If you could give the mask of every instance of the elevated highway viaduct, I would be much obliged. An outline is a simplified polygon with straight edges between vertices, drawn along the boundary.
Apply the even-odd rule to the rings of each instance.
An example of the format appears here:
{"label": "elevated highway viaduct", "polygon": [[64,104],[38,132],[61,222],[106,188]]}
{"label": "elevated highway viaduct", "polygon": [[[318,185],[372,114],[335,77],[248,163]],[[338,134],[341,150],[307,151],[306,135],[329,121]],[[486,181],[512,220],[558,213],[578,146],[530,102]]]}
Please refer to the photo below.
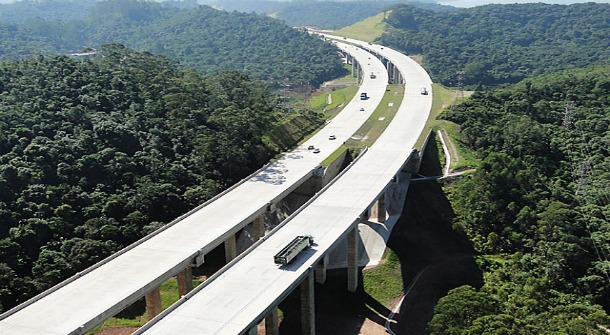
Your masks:
{"label": "elevated highway viaduct", "polygon": [[[178,302],[135,333],[144,335],[191,334],[257,334],[257,323],[265,318],[266,334],[278,334],[277,305],[291,292],[299,286],[301,294],[302,334],[315,334],[315,306],[313,290],[315,278],[324,281],[325,259],[343,238],[347,238],[348,290],[355,291],[358,283],[357,258],[358,223],[367,217],[372,206],[377,206],[381,216],[386,218],[386,196],[388,188],[402,179],[404,168],[417,159],[416,152],[413,148],[424,129],[432,104],[432,94],[422,95],[421,88],[425,87],[431,93],[431,80],[425,70],[411,59],[390,49],[379,46],[370,46],[377,49],[378,53],[392,63],[406,85],[403,102],[393,120],[374,145],[328,186],[295,214],[282,223],[282,227],[273,231]],[[314,245],[304,251],[291,263],[281,266],[274,264],[273,256],[294,238],[303,235],[312,235],[315,241]]]}
{"label": "elevated highway viaduct", "polygon": [[[382,63],[363,49],[339,43],[339,47],[347,52],[358,62],[363,73],[378,73],[376,80],[363,75],[358,94],[365,91],[371,98],[366,100],[354,99],[326,126],[304,143],[212,199],[175,220],[161,229],[99,263],[20,305],[0,315],[0,334],[50,334],[83,334],[138,300],[145,296],[149,315],[153,317],[162,311],[158,286],[173,276],[178,276],[181,294],[186,294],[191,288],[191,267],[201,265],[209,251],[223,244],[228,261],[238,256],[235,235],[246,226],[251,226],[255,239],[264,235],[265,231],[263,216],[285,197],[320,171],[320,163],[353,134],[369,117],[381,100],[386,90],[388,79],[386,69]],[[321,150],[319,154],[307,149],[311,144]],[[337,139],[328,140],[332,134]]]}

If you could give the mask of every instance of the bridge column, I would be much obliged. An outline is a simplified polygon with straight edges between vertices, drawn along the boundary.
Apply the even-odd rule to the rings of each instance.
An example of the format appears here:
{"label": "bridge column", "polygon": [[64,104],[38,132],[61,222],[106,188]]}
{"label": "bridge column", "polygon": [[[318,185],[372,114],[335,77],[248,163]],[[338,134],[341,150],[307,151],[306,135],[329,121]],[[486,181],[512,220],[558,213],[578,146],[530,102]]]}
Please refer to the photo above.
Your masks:
{"label": "bridge column", "polygon": [[414,174],[420,173],[419,172],[419,170],[421,162],[422,153],[418,151],[415,152],[415,153],[409,160],[405,167],[403,168],[403,172],[408,172]]}
{"label": "bridge column", "polygon": [[162,309],[160,291],[159,286],[145,295],[146,307],[147,315],[149,320],[153,319],[156,316],[162,312]]}
{"label": "bridge column", "polygon": [[193,286],[192,279],[193,281],[192,273],[192,269],[189,265],[187,268],[177,274],[177,282],[178,286],[179,296],[183,296],[190,292],[193,288]]}
{"label": "bridge column", "polygon": [[400,75],[398,70],[394,65],[393,68],[393,73],[392,77],[394,78],[394,84],[400,84]]}
{"label": "bridge column", "polygon": [[371,218],[372,214],[373,208],[369,207],[361,214],[360,221],[360,222],[365,223]]}
{"label": "bridge column", "polygon": [[315,306],[314,283],[313,273],[310,271],[307,277],[303,281],[300,285],[301,303],[301,335],[315,335]]}
{"label": "bridge column", "polygon": [[224,243],[225,249],[225,258],[227,263],[237,257],[237,247],[236,238],[235,234],[231,234]]}
{"label": "bridge column", "polygon": [[279,335],[279,324],[278,309],[276,305],[267,316],[265,319],[265,334],[268,335]]}
{"label": "bridge column", "polygon": [[385,196],[385,190],[380,196],[380,197],[377,202],[377,221],[380,223],[384,223],[386,219],[386,215]]}
{"label": "bridge column", "polygon": [[347,270],[348,288],[347,288],[349,292],[355,292],[357,288],[358,284],[358,234],[359,232],[357,223],[350,233],[348,233],[348,241]]}
{"label": "bridge column", "polygon": [[326,273],[327,267],[329,260],[328,255],[327,255],[323,257],[323,259],[316,265],[315,272],[315,278],[316,282],[320,284],[324,284],[326,280]]}
{"label": "bridge column", "polygon": [[265,235],[264,217],[265,216],[261,215],[253,221],[252,237],[254,242],[258,241],[261,238]]}
{"label": "bridge column", "polygon": [[256,324],[255,326],[254,326],[248,330],[247,334],[250,335],[258,335],[258,329]]}

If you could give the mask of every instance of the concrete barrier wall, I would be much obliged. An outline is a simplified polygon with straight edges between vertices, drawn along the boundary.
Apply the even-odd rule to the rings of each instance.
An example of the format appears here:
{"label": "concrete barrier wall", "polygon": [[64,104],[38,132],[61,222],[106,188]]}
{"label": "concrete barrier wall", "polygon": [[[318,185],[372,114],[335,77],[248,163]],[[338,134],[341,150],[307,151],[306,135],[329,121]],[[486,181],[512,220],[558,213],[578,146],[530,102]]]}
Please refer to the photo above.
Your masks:
{"label": "concrete barrier wall", "polygon": [[326,185],[340,173],[351,161],[351,156],[347,157],[349,152],[347,149],[325,169],[322,183],[322,187]]}

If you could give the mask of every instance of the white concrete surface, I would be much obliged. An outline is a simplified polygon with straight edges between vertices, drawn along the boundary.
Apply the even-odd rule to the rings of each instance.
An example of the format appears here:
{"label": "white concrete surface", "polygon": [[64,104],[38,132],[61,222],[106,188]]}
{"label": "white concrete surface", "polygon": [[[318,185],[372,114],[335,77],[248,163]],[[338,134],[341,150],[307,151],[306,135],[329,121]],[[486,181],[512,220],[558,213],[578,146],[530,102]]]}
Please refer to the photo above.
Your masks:
{"label": "white concrete surface", "polygon": [[[134,334],[242,334],[260,321],[275,306],[284,299],[329,251],[333,249],[359,220],[359,216],[373,203],[395,175],[399,172],[411,154],[416,141],[423,129],[432,105],[432,94],[422,96],[419,89],[423,86],[430,88],[431,81],[425,70],[409,58],[388,48],[378,49],[396,64],[406,80],[405,97],[393,121],[372,147],[358,161],[297,215],[286,223],[231,266],[223,270],[200,286],[179,303]],[[314,235],[315,245],[306,250],[290,265],[279,267],[273,263],[273,255],[298,235]]]}
{"label": "white concrete surface", "polygon": [[[153,288],[185,268],[199,255],[205,254],[266,211],[268,203],[278,201],[311,176],[314,169],[356,131],[366,120],[380,101],[385,91],[388,79],[382,64],[368,53],[353,46],[339,44],[340,48],[347,49],[362,65],[364,73],[374,72],[379,73],[376,79],[365,78],[355,98],[325,127],[309,140],[214,201],[198,208],[189,215],[178,220],[162,231],[138,243],[103,263],[99,264],[0,316],[0,334],[82,334],[137,300]],[[359,100],[359,92],[367,92],[371,99]],[[311,144],[322,151],[316,154],[306,148]],[[329,140],[329,135],[335,135],[337,140]],[[363,106],[366,111],[358,111]],[[219,305],[228,305],[224,301]]]}

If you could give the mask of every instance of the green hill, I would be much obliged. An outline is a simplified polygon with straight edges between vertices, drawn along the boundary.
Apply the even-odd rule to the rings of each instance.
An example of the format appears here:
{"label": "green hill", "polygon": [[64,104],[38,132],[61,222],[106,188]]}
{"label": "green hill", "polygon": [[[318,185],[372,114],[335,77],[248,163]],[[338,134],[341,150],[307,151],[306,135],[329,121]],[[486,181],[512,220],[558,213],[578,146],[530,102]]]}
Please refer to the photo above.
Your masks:
{"label": "green hill", "polygon": [[460,81],[466,85],[495,85],[505,83],[516,83],[524,78],[571,68],[578,68],[594,64],[607,64],[610,57],[610,20],[610,4],[592,3],[568,5],[540,4],[488,5],[448,12],[437,12],[401,5],[394,7],[386,22],[390,27],[380,40],[384,44],[391,46],[408,54],[422,54],[427,69],[436,81],[449,85],[457,85]]}
{"label": "green hill", "polygon": [[8,309],[118,250],[191,209],[262,166],[278,152],[274,149],[293,146],[301,138],[277,135],[286,117],[292,127],[295,122],[304,130],[323,124],[323,119],[280,108],[266,86],[234,70],[205,77],[191,70],[183,71],[169,59],[144,52],[136,52],[118,45],[109,45],[102,48],[95,57],[81,60],[60,56],[51,58],[40,56],[25,60],[0,63],[0,308]]}
{"label": "green hill", "polygon": [[463,103],[452,107],[444,117],[460,125],[465,144],[475,151],[481,162],[475,173],[446,187],[456,215],[453,226],[468,236],[479,255],[477,261],[484,273],[485,283],[480,289],[461,287],[453,290],[436,305],[434,318],[430,324],[431,334],[606,334],[602,327],[609,327],[610,293],[608,282],[610,271],[610,224],[607,214],[610,209],[610,180],[607,142],[610,137],[610,66],[598,66],[553,74],[528,80],[506,89],[476,93]]}
{"label": "green hill", "polygon": [[336,29],[348,26],[385,11],[392,6],[399,3],[408,4],[421,8],[433,11],[437,11],[452,10],[452,7],[443,6],[435,4],[409,0],[388,0],[386,1],[347,1],[343,2],[327,1],[296,1],[273,13],[275,17],[283,21],[292,26],[313,26],[323,29]]}
{"label": "green hill", "polygon": [[317,86],[324,81],[337,77],[345,73],[334,47],[303,31],[293,29],[277,20],[253,14],[220,11],[204,6],[183,9],[152,2],[129,0],[111,0],[95,3],[85,20],[48,21],[40,19],[19,24],[0,24],[0,60],[16,59],[38,54],[52,55],[69,53],[87,48],[99,48],[102,44],[119,43],[132,48],[165,55],[179,62],[182,66],[196,69],[203,73],[212,73],[227,69],[243,71],[254,77],[280,83]]}

